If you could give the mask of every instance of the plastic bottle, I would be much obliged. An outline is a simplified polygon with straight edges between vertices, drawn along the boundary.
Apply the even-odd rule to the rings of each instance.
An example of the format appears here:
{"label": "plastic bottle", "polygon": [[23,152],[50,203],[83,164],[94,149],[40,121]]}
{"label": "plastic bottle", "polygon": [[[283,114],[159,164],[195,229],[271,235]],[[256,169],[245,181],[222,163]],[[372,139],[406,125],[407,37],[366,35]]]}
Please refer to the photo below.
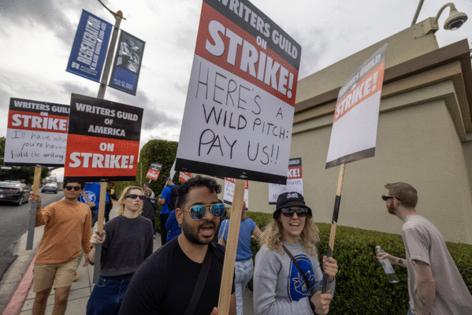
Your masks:
{"label": "plastic bottle", "polygon": [[[399,281],[398,277],[397,277],[389,259],[385,257],[385,259],[379,261],[383,268],[385,273],[387,276],[389,283],[398,283]],[[382,254],[386,252],[381,248],[378,244],[375,248],[376,255]]]}

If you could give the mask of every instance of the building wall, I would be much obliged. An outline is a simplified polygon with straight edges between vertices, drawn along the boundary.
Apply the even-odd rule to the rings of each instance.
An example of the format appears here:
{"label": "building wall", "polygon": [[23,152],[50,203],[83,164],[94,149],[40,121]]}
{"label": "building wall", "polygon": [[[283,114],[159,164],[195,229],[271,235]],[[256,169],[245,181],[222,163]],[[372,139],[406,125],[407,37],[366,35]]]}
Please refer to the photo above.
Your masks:
{"label": "building wall", "polygon": [[[347,164],[346,168],[343,194],[338,224],[373,230],[396,233],[400,232],[402,221],[388,214],[380,197],[384,190],[384,183],[402,181],[408,182],[418,189],[419,197],[418,212],[429,218],[441,231],[448,241],[472,243],[472,222],[471,169],[472,145],[461,143],[445,102],[441,100],[432,100],[407,106],[408,93],[417,97],[428,91],[417,90],[382,100],[375,157]],[[314,210],[314,219],[318,222],[330,222],[333,207],[339,167],[328,169],[324,168],[331,129],[331,115],[325,115],[294,126],[295,133],[292,139],[292,157],[302,157],[304,177],[304,192],[306,200]],[[273,207],[267,204],[268,197],[267,184],[250,182],[250,208],[255,211],[273,212]],[[304,129],[309,131],[300,132]]]}

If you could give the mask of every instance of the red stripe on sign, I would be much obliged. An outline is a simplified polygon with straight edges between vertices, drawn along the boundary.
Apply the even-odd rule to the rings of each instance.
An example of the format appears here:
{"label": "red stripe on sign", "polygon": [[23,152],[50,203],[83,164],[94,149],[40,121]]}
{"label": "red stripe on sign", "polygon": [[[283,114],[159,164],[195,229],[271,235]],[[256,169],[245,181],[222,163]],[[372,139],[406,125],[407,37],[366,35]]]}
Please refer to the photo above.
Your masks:
{"label": "red stripe on sign", "polygon": [[384,64],[383,62],[377,66],[365,75],[355,84],[351,87],[350,91],[345,94],[342,98],[337,101],[334,114],[334,123],[341,118],[351,110],[357,106],[377,92],[381,91],[383,82],[384,74]]}
{"label": "red stripe on sign", "polygon": [[272,50],[263,48],[264,44],[259,38],[259,45],[254,37],[214,9],[205,3],[203,3],[195,53],[199,56],[232,73],[253,84],[291,105],[295,104],[298,76],[298,69],[295,68],[278,54]]}
{"label": "red stripe on sign", "polygon": [[68,116],[47,114],[47,113],[21,111],[9,110],[8,127],[10,129],[19,129],[23,130],[44,131],[60,133],[67,133],[68,129]]}
{"label": "red stripe on sign", "polygon": [[302,172],[302,168],[301,166],[297,166],[295,167],[289,167],[288,178],[289,179],[299,179],[303,177]]}
{"label": "red stripe on sign", "polygon": [[134,141],[111,138],[106,138],[69,134],[68,136],[67,151],[65,165],[65,177],[101,177],[105,178],[109,177],[126,176],[136,176],[137,159],[139,151],[139,141]]}

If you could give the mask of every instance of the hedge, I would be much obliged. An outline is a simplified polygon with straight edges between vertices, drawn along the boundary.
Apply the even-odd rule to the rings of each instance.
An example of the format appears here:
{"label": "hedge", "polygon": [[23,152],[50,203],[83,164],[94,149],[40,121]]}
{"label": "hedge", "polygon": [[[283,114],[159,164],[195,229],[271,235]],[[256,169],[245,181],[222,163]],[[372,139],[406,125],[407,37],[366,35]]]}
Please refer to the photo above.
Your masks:
{"label": "hedge", "polygon": [[[336,314],[403,315],[407,314],[408,306],[407,275],[406,268],[394,267],[400,282],[396,284],[389,284],[382,268],[374,256],[374,245],[380,245],[388,252],[396,256],[404,257],[404,248],[401,236],[397,235],[348,227],[338,225],[337,229],[334,256],[338,263],[339,271],[337,277],[336,292],[331,308],[330,314]],[[455,261],[458,268],[470,291],[472,292],[472,245],[449,243],[446,243]],[[320,240],[319,253],[324,254],[327,250],[327,245],[329,237],[330,224],[317,223],[320,233]],[[271,220],[273,214],[253,212],[247,212],[249,216],[262,228]],[[257,253],[258,246],[254,241],[253,246],[253,254]]]}

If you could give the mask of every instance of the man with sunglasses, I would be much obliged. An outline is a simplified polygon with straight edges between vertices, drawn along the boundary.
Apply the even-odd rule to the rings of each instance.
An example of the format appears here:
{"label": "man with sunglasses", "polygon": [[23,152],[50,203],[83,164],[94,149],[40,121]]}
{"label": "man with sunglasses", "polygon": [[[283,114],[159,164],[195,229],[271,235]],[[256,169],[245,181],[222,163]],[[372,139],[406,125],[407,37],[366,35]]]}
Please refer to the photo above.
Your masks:
{"label": "man with sunglasses", "polygon": [[404,222],[402,229],[402,237],[405,247],[406,259],[401,258],[385,253],[377,255],[378,260],[389,259],[392,264],[406,267],[408,272],[408,289],[410,297],[410,309],[408,314],[424,315],[433,314],[449,315],[458,314],[472,314],[472,298],[448,250],[442,234],[429,220],[422,216],[418,215],[415,208],[418,200],[416,189],[408,183],[398,182],[384,185],[387,191],[382,197],[389,213],[396,216]]}
{"label": "man with sunglasses", "polygon": [[[167,243],[145,261],[134,275],[120,310],[120,315],[132,315],[136,314],[145,315],[157,314],[164,315],[196,314],[201,315],[217,314],[218,296],[223,266],[224,250],[220,245],[212,243],[217,231],[220,220],[224,213],[224,206],[217,196],[221,189],[214,179],[197,175],[179,187],[176,207],[176,217],[182,228],[181,234],[175,239]],[[235,301],[233,295],[231,301],[230,314],[235,314]]]}
{"label": "man with sunglasses", "polygon": [[32,194],[31,199],[36,201],[38,206],[36,220],[36,226],[44,225],[44,233],[36,255],[33,272],[33,290],[36,294],[32,311],[32,315],[41,315],[45,313],[48,297],[52,288],[55,289],[54,305],[53,314],[64,314],[66,310],[68,297],[82,251],[87,254],[91,248],[89,241],[91,236],[91,215],[89,206],[78,201],[82,188],[82,183],[74,180],[64,179],[64,198],[41,209],[41,200],[39,195]]}

